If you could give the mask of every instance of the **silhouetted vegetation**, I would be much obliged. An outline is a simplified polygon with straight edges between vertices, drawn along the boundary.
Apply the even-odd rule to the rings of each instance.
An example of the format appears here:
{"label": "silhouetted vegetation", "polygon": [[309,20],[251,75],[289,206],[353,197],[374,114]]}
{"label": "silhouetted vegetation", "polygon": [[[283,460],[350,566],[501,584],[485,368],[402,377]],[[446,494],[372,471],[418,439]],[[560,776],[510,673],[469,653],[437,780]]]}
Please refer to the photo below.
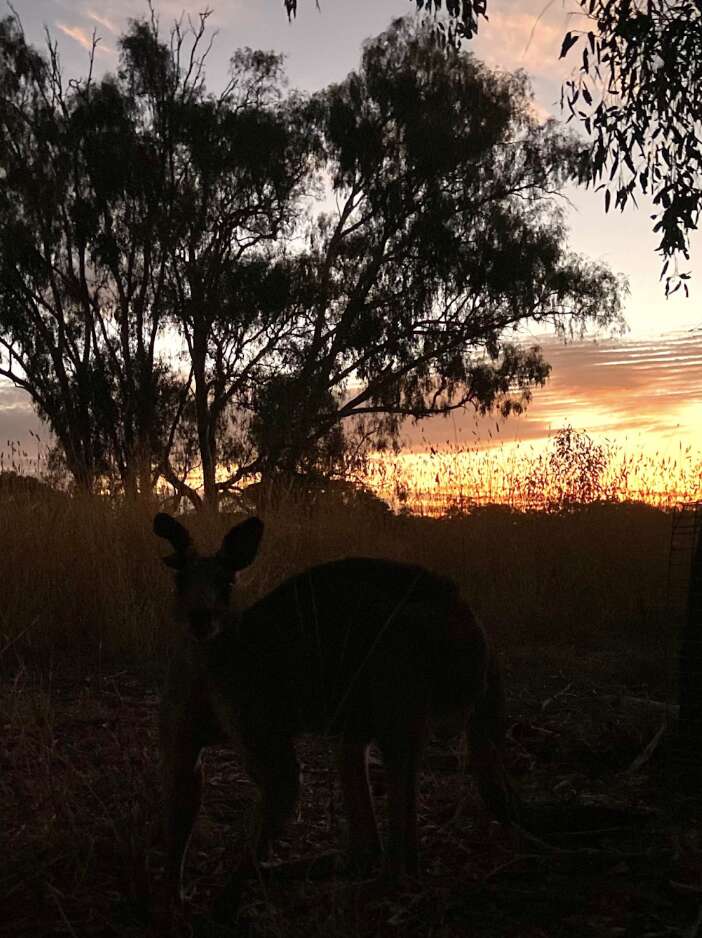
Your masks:
{"label": "silhouetted vegetation", "polygon": [[[702,14],[697,0],[578,0],[584,24],[565,33],[561,49],[561,59],[576,45],[582,53],[577,75],[564,83],[562,101],[567,107],[570,118],[578,119],[592,141],[583,156],[582,178],[604,193],[605,212],[613,205],[623,210],[630,201],[636,206],[636,193],[651,197],[656,208],[653,231],[660,234],[658,249],[663,257],[662,277],[666,282],[666,295],[683,288],[687,296],[689,273],[678,269],[678,258],[689,259],[689,235],[697,228],[702,200],[702,151],[700,143],[700,69],[702,61]],[[413,0],[418,10],[423,11],[440,44],[450,50],[478,32],[480,17],[487,18],[487,0]],[[282,0],[289,16],[296,14],[298,0]],[[490,1],[499,10],[499,0]],[[671,259],[675,265],[669,274]]]}
{"label": "silhouetted vegetation", "polygon": [[[29,46],[12,16],[0,28],[0,204],[5,222],[0,237],[0,372],[25,389],[54,432],[71,476],[83,489],[149,493],[161,479],[198,505],[192,472],[201,477],[207,504],[258,476],[341,476],[371,449],[394,444],[403,418],[421,419],[465,406],[517,412],[549,372],[539,350],[511,343],[510,332],[527,319],[567,330],[619,322],[621,285],[608,269],[570,254],[555,194],[577,171],[579,146],[552,121],[541,126],[532,114],[525,76],[495,73],[466,53],[448,60],[427,32],[400,21],[366,45],[360,67],[344,81],[308,98],[283,94],[281,62],[276,55],[245,50],[233,55],[229,83],[216,95],[205,89],[206,13],[190,35],[176,26],[169,41],[161,40],[155,20],[134,22],[121,40],[117,74],[64,84],[53,46],[47,59]],[[336,201],[336,210],[302,211],[314,193]]]}
{"label": "silhouetted vegetation", "polygon": [[[486,0],[409,0],[421,11],[425,11],[429,24],[442,44],[453,49],[463,38],[470,39],[478,32],[478,17],[486,18],[487,4]],[[283,0],[283,5],[290,19],[297,15],[298,0]],[[448,16],[446,20],[439,16],[444,10]],[[321,7],[320,0],[316,4]]]}
{"label": "silhouetted vegetation", "polygon": [[702,158],[700,102],[702,54],[702,13],[696,0],[648,0],[644,4],[627,0],[581,0],[580,5],[587,18],[584,28],[567,32],[560,56],[576,45],[581,51],[581,63],[576,77],[565,84],[566,101],[570,116],[579,120],[590,138],[582,172],[591,185],[603,190],[606,210],[612,205],[622,209],[640,193],[651,197],[655,206],[654,231],[661,236],[657,249],[664,259],[662,277],[666,277],[666,294],[686,286],[689,273],[678,268],[678,258],[689,259],[689,236],[697,228],[702,202]]}

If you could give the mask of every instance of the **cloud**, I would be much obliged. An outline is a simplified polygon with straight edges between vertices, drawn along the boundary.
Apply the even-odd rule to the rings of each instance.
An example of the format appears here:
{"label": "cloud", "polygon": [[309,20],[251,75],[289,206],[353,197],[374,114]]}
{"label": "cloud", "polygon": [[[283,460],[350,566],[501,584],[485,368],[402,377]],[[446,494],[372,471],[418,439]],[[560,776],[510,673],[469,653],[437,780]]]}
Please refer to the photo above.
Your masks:
{"label": "cloud", "polygon": [[116,35],[120,30],[114,22],[103,15],[102,16],[89,9],[85,9],[85,15],[103,27],[109,32]]}
{"label": "cloud", "polygon": [[482,24],[474,48],[483,59],[506,69],[526,68],[530,73],[546,74],[549,78],[557,76],[561,70],[558,64],[558,55],[565,30],[561,22],[562,17],[545,16],[539,20],[537,14],[523,10],[512,10],[492,9],[489,22]]}
{"label": "cloud", "polygon": [[699,429],[702,424],[702,332],[695,330],[650,338],[563,343],[550,336],[534,337],[528,344],[541,344],[545,359],[552,365],[551,377],[545,387],[534,389],[532,401],[523,415],[504,420],[495,417],[477,418],[470,412],[456,415],[449,421],[438,418],[416,428],[406,424],[405,433],[412,448],[444,445],[448,442],[467,442],[470,437],[482,446],[494,442],[526,441],[543,439],[567,424],[594,434],[618,437],[631,433],[640,434],[648,449],[682,440],[702,449]]}
{"label": "cloud", "polygon": [[548,428],[556,429],[567,421],[599,433],[639,430],[649,435],[696,435],[702,408],[702,351],[699,330],[652,339],[618,340],[561,345],[551,339],[544,344],[544,354],[553,367],[552,378],[546,388],[535,392],[533,405],[519,424],[530,425],[530,434],[541,435]]}
{"label": "cloud", "polygon": [[[66,35],[73,39],[86,49],[91,50],[93,46],[93,34],[80,26],[72,26],[57,22],[56,27]],[[97,39],[96,52],[105,54],[116,55],[115,51],[100,41],[100,37],[96,37]]]}
{"label": "cloud", "polygon": [[6,464],[11,460],[13,451],[19,443],[20,448],[33,447],[31,433],[39,434],[44,441],[50,441],[51,435],[47,426],[40,421],[32,408],[28,395],[23,391],[14,387],[3,380],[0,384],[0,456]]}

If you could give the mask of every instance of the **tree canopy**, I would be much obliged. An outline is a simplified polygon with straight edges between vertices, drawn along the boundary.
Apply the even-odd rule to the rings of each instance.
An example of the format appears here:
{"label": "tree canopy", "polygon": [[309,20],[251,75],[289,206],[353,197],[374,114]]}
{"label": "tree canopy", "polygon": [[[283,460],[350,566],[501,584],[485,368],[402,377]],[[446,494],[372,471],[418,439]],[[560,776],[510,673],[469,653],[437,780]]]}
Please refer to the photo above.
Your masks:
{"label": "tree canopy", "polygon": [[[450,63],[425,31],[398,20],[385,34],[366,44],[359,71],[312,99],[336,207],[316,219],[307,234],[309,248],[301,257],[316,288],[303,314],[304,328],[286,348],[286,360],[295,365],[282,400],[298,414],[315,414],[313,425],[304,428],[303,440],[347,418],[360,418],[375,440],[395,437],[401,418],[419,419],[472,404],[484,411],[498,405],[504,414],[522,407],[532,385],[542,383],[549,371],[539,352],[510,342],[510,332],[529,320],[566,323],[609,322],[619,314],[619,282],[605,269],[568,254],[560,208],[551,197],[577,170],[578,145],[552,122],[542,127],[532,116],[526,77],[495,74],[467,53]],[[291,416],[281,411],[271,426],[292,426]],[[330,392],[337,406],[320,404]]]}
{"label": "tree canopy", "polygon": [[579,0],[586,17],[585,29],[569,31],[564,38],[561,57],[579,46],[582,58],[578,74],[564,85],[565,100],[570,116],[579,120],[591,140],[583,163],[582,177],[604,192],[605,206],[623,208],[640,193],[651,197],[655,206],[654,231],[661,236],[657,250],[662,254],[667,293],[685,287],[690,273],[679,269],[678,258],[689,259],[689,234],[697,229],[702,201],[702,8],[697,0]]}
{"label": "tree canopy", "polygon": [[[680,269],[679,259],[690,260],[690,232],[697,230],[702,204],[702,86],[702,9],[699,0],[577,0],[584,20],[583,28],[570,30],[564,35],[560,58],[579,48],[581,57],[576,76],[563,83],[562,102],[570,119],[579,120],[589,139],[580,170],[580,180],[603,192],[605,213],[613,206],[623,210],[630,201],[636,206],[636,193],[651,198],[656,209],[651,218],[654,232],[661,235],[657,250],[662,256],[662,271],[667,295],[682,288],[688,293],[689,272]],[[487,18],[487,0],[410,0],[419,10],[431,14],[434,31],[444,45],[453,47],[477,35],[480,17]],[[296,14],[298,0],[282,0],[289,17]],[[445,13],[445,20],[435,15]]]}
{"label": "tree canopy", "polygon": [[619,321],[622,284],[609,270],[570,253],[557,192],[578,173],[581,145],[553,121],[541,125],[533,115],[527,78],[493,72],[465,51],[447,58],[428,30],[399,20],[364,48],[360,66],[343,81],[311,96],[284,93],[281,61],[273,54],[244,50],[234,54],[227,86],[216,95],[205,88],[206,13],[192,33],[161,37],[155,20],[133,22],[121,40],[117,73],[64,85],[53,47],[44,56],[29,46],[12,16],[0,23],[0,206],[7,221],[0,235],[0,372],[25,389],[53,430],[76,482],[94,488],[109,476],[127,491],[148,491],[161,478],[198,504],[192,472],[201,474],[208,503],[258,477],[342,473],[351,455],[396,442],[401,424],[469,405],[482,410],[518,411],[550,371],[539,350],[514,341],[521,325],[546,321],[565,331]]}

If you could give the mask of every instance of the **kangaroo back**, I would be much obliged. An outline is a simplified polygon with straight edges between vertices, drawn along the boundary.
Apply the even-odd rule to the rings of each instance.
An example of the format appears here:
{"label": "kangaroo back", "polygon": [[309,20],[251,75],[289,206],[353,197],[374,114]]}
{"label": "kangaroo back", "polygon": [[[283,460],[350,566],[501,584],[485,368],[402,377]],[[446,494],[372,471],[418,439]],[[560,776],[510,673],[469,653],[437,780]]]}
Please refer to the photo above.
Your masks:
{"label": "kangaroo back", "polygon": [[268,722],[282,720],[290,732],[351,733],[374,740],[377,722],[388,712],[419,709],[424,717],[447,714],[468,707],[484,689],[488,654],[484,633],[452,581],[414,565],[368,558],[352,558],[317,566],[289,579],[248,609],[209,643],[208,670],[214,695],[222,698],[223,708],[234,693],[239,698],[241,718],[245,723],[250,712],[259,711],[258,699],[264,699]]}

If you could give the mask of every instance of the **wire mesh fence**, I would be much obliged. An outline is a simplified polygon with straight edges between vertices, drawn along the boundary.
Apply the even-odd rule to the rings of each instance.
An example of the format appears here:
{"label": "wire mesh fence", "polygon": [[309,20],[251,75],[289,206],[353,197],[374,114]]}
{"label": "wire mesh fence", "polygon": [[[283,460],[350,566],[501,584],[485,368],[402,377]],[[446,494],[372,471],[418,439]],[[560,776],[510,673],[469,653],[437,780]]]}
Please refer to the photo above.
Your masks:
{"label": "wire mesh fence", "polygon": [[668,568],[667,597],[668,616],[673,640],[670,644],[672,651],[670,664],[672,713],[677,717],[677,730],[671,750],[670,770],[676,774],[698,772],[702,766],[702,543],[699,535],[702,530],[702,500],[682,504],[673,511]]}

